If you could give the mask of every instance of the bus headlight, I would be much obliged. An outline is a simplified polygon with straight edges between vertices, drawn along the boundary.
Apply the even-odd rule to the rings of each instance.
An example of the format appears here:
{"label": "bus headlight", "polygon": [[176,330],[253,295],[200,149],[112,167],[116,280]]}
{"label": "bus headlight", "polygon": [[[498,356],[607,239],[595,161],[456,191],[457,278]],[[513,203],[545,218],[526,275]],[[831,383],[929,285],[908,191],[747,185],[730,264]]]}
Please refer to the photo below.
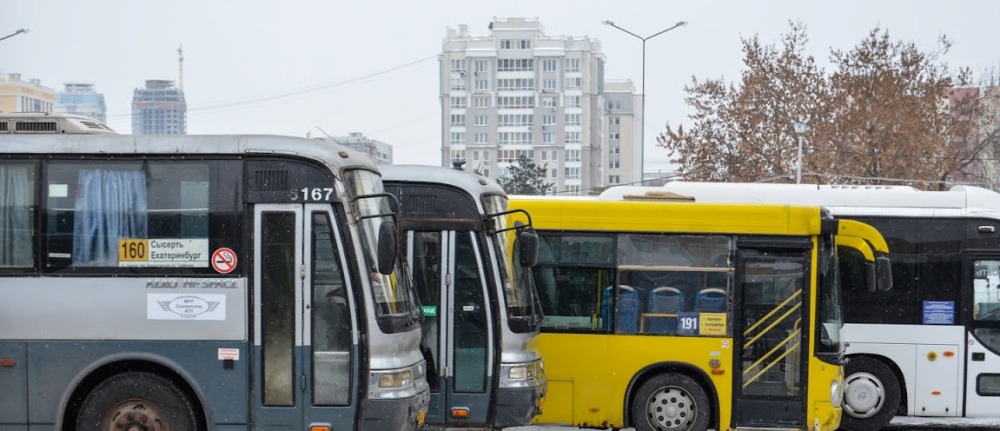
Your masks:
{"label": "bus headlight", "polygon": [[831,404],[835,407],[841,407],[842,399],[843,395],[840,389],[840,382],[837,380],[831,380]]}
{"label": "bus headlight", "polygon": [[419,386],[426,387],[424,380],[425,366],[422,362],[409,367],[391,370],[374,370],[370,373],[368,394],[371,399],[391,399],[408,398],[416,395],[422,390]]}
{"label": "bus headlight", "polygon": [[412,385],[413,379],[413,372],[409,370],[402,371],[381,373],[378,378],[378,386],[383,389],[388,388],[400,388]]}
{"label": "bus headlight", "polygon": [[544,373],[540,360],[531,361],[533,362],[501,364],[501,373],[500,388],[518,388],[538,386],[544,378]]}

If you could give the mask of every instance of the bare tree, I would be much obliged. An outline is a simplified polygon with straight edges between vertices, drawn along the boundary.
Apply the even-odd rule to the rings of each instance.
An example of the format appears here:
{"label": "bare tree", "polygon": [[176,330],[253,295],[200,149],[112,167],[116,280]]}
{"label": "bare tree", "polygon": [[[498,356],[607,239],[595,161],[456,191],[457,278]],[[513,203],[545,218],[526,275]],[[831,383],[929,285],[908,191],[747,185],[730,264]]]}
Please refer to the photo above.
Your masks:
{"label": "bare tree", "polygon": [[790,177],[796,165],[796,138],[792,125],[803,121],[809,126],[804,138],[803,171],[824,181],[855,183],[897,183],[899,179],[916,180],[910,183],[922,187],[956,179],[953,174],[970,164],[982,143],[972,142],[973,104],[965,94],[952,88],[967,84],[968,70],[953,74],[941,59],[952,44],[943,36],[937,48],[924,53],[914,43],[892,42],[887,31],[877,28],[850,51],[831,50],[832,73],[826,74],[805,51],[806,29],[802,24],[791,23],[789,32],[781,37],[779,44],[762,45],[757,36],[742,41],[745,69],[738,84],[727,84],[721,79],[691,82],[686,88],[688,102],[694,109],[691,128],[669,126],[658,138],[659,145],[671,151],[685,179],[731,181],[755,181]]}

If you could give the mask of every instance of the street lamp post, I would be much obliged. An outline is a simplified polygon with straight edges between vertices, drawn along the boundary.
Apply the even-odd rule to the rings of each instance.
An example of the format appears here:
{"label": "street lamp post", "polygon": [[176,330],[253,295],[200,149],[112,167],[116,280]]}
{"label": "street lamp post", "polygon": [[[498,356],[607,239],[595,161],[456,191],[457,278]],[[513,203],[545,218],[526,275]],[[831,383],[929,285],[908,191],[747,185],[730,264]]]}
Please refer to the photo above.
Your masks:
{"label": "street lamp post", "polygon": [[28,29],[27,29],[21,28],[23,29],[19,29],[13,33],[2,37],[0,37],[0,41],[13,37],[19,34],[26,33],[28,32]]}
{"label": "street lamp post", "polygon": [[641,103],[642,115],[640,123],[640,162],[639,166],[640,174],[640,184],[644,183],[644,139],[645,129],[644,125],[646,116],[645,75],[646,65],[646,42],[653,38],[676,28],[687,24],[687,21],[679,21],[672,26],[647,37],[640,36],[615,24],[613,21],[605,20],[603,24],[611,26],[628,34],[642,41],[642,63],[641,86]]}
{"label": "street lamp post", "polygon": [[797,161],[796,168],[796,184],[801,184],[802,159],[803,143],[803,138],[804,134],[808,131],[808,127],[806,123],[802,122],[795,122],[794,125],[794,130],[798,137]]}

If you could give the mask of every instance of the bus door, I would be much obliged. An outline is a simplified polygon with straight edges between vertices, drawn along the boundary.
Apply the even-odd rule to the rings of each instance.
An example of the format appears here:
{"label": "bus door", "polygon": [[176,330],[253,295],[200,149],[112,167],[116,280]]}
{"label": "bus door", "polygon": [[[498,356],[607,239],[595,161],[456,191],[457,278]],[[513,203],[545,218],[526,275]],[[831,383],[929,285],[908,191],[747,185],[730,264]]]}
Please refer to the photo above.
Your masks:
{"label": "bus door", "polygon": [[337,227],[338,223],[330,205],[311,204],[254,205],[254,319],[251,330],[254,335],[253,364],[253,421],[257,428],[305,429],[314,425],[328,425],[335,429],[353,429],[357,410],[358,360],[354,299],[348,281],[343,243]]}
{"label": "bus door", "polygon": [[799,244],[804,250],[744,248],[744,244],[738,244],[737,276],[739,305],[734,327],[735,381],[733,418],[735,427],[764,428],[808,428],[804,418],[806,406],[808,339],[809,246],[809,240]]}
{"label": "bus door", "polygon": [[964,415],[972,417],[996,416],[996,408],[1000,395],[1000,255],[985,255],[980,254],[971,257],[972,278],[971,289],[967,289],[963,301],[972,305],[968,308],[971,315],[968,321],[965,397],[966,402]]}
{"label": "bus door", "polygon": [[413,265],[413,278],[419,294],[425,317],[422,327],[424,331],[423,346],[429,369],[428,379],[431,383],[431,399],[426,422],[432,424],[460,425],[465,424],[482,424],[488,421],[494,382],[494,323],[487,294],[486,270],[475,233],[466,231],[414,231],[408,233],[409,260]]}

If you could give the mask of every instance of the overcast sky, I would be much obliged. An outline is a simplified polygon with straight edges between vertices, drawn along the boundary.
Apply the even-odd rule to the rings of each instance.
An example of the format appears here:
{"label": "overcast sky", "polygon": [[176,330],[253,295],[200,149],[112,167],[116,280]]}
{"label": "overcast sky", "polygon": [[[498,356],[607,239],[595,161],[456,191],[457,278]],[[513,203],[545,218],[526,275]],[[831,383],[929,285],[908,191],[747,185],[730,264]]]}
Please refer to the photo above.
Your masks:
{"label": "overcast sky", "polygon": [[188,105],[188,133],[260,133],[295,135],[358,132],[393,145],[396,163],[439,164],[441,143],[438,62],[447,28],[467,24],[472,35],[488,35],[487,26],[493,17],[531,17],[540,20],[548,36],[588,36],[599,40],[607,60],[607,79],[632,79],[640,90],[642,42],[601,22],[606,19],[645,37],[685,19],[689,24],[646,41],[646,80],[647,92],[646,147],[647,169],[665,165],[666,153],[655,147],[654,137],[668,121],[673,125],[687,122],[683,87],[692,77],[737,79],[742,68],[741,39],[758,33],[768,44],[787,31],[789,19],[805,23],[810,40],[808,50],[825,64],[830,48],[849,50],[877,25],[889,30],[892,39],[912,41],[930,51],[943,33],[955,43],[945,60],[954,67],[970,67],[977,72],[997,63],[1000,56],[1000,1],[917,1],[843,0],[823,2],[795,0],[771,1],[572,1],[540,0],[491,2],[483,1],[332,1],[100,0],[94,1],[34,0],[5,2],[0,13],[0,38],[24,27],[30,32],[0,42],[0,72],[21,73],[23,79],[40,79],[42,84],[60,90],[65,82],[91,82],[105,95],[111,127],[129,133],[131,92],[149,79],[178,79],[178,46],[184,45],[184,89]]}

